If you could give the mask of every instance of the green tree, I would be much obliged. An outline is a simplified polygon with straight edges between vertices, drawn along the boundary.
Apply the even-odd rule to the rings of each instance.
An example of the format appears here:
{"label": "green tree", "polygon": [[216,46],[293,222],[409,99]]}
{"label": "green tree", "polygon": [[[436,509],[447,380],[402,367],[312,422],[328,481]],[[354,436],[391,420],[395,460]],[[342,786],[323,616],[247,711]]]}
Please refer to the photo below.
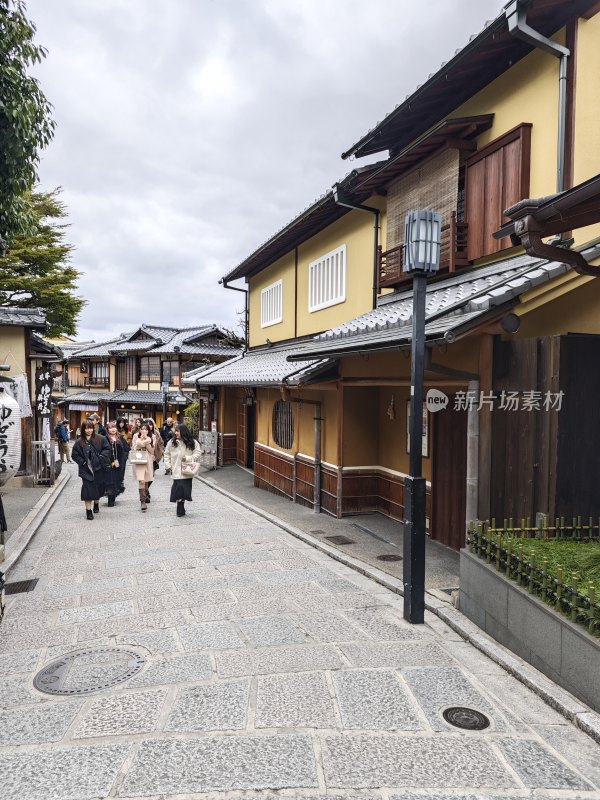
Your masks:
{"label": "green tree", "polygon": [[35,26],[25,15],[26,8],[22,0],[0,0],[0,238],[10,241],[15,233],[24,232],[32,222],[25,196],[36,185],[39,153],[52,139],[55,124],[51,117],[51,106],[42,91],[37,80],[28,74],[28,69],[47,55],[45,49],[34,43]]}
{"label": "green tree", "polygon": [[70,257],[73,247],[65,242],[66,223],[59,222],[66,217],[65,207],[58,199],[59,189],[49,193],[34,192],[23,197],[31,223],[27,232],[12,236],[10,251],[0,260],[0,305],[9,305],[21,308],[40,307],[46,311],[49,325],[48,336],[55,336],[61,334],[76,335],[77,318],[86,301],[73,294],[80,274],[70,264]]}

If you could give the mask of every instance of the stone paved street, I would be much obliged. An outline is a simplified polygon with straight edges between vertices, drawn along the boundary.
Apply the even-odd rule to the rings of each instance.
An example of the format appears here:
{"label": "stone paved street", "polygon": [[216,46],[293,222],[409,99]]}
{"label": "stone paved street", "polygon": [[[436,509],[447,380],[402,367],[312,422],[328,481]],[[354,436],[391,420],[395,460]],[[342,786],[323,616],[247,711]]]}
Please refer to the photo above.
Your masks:
{"label": "stone paved street", "polygon": [[[178,519],[168,497],[170,478],[157,475],[147,513],[141,514],[133,479],[113,510],[104,501],[94,522],[86,522],[75,473],[11,575],[10,580],[40,579],[34,591],[12,597],[0,633],[0,783],[3,797],[19,800],[91,800],[95,798],[311,798],[377,798],[381,800],[472,800],[476,798],[537,798],[541,800],[600,799],[600,746],[431,614],[424,626],[412,627],[402,620],[402,598],[321,553],[198,481],[186,516]],[[52,696],[33,687],[34,675],[49,663],[82,648],[87,651],[62,678],[48,677],[72,694]],[[483,731],[460,731],[441,717],[447,707],[464,705],[488,715],[491,725]],[[111,682],[132,656],[143,655],[145,664],[132,667],[132,677],[90,694],[89,688]]]}

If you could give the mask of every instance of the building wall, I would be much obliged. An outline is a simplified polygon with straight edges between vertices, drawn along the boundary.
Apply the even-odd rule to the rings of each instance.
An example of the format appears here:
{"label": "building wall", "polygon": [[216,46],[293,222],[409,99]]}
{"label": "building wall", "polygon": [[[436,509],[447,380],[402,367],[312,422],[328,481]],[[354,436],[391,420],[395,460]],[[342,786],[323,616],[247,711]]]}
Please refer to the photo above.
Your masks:
{"label": "building wall", "polygon": [[[295,337],[295,315],[294,311],[296,299],[295,292],[295,254],[293,250],[275,262],[249,281],[249,346],[252,347],[266,343],[267,338],[274,342],[289,339]],[[282,282],[283,316],[282,322],[261,329],[261,291],[281,278]]]}
{"label": "building wall", "polygon": [[[530,190],[530,197],[538,197],[554,193],[556,189],[556,166],[558,115],[558,91],[559,59],[538,49],[529,54],[487,86],[451,113],[449,118],[473,115],[494,113],[493,126],[477,138],[478,147],[482,148],[503,134],[524,122],[532,123]],[[554,38],[559,43],[564,44],[564,31]]]}
{"label": "building wall", "polygon": [[10,370],[3,374],[8,377],[26,372],[26,356],[25,352],[26,330],[24,327],[16,326],[0,326],[0,363],[10,365]]}

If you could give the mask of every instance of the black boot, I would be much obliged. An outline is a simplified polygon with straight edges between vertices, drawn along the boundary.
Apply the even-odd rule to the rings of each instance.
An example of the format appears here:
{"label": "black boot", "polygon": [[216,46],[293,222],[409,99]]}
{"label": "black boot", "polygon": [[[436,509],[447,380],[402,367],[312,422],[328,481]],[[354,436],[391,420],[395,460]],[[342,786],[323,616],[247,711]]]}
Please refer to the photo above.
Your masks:
{"label": "black boot", "polygon": [[147,510],[146,501],[146,489],[144,488],[139,488],[139,495],[141,506],[141,511],[145,512]]}
{"label": "black boot", "polygon": [[86,509],[86,516],[87,520],[92,520],[94,519],[94,515],[91,509]]}
{"label": "black boot", "polygon": [[93,509],[93,513],[96,514],[100,512],[99,504],[98,502],[94,502]]}
{"label": "black boot", "polygon": [[115,505],[115,496],[109,496],[108,499],[108,507],[114,507]]}
{"label": "black boot", "polygon": [[151,481],[147,483],[147,487],[146,502],[149,503],[151,499],[149,488],[151,485],[153,481]]}
{"label": "black boot", "polygon": [[181,500],[176,503],[176,516],[181,517],[185,515],[185,509],[184,504]]}

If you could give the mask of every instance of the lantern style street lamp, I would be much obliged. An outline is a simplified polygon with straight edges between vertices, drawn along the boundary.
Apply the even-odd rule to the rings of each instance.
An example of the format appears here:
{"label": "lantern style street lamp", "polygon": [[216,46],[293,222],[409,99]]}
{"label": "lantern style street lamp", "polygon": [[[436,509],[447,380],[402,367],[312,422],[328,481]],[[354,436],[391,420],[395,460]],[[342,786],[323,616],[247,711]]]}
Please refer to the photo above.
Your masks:
{"label": "lantern style street lamp", "polygon": [[434,211],[423,210],[410,212],[406,216],[403,252],[403,271],[413,275],[413,299],[411,365],[410,424],[409,437],[409,475],[405,480],[403,554],[404,618],[412,624],[424,623],[425,597],[426,482],[422,475],[422,452],[425,342],[425,308],[427,275],[437,273],[439,269],[441,229],[441,216]]}

